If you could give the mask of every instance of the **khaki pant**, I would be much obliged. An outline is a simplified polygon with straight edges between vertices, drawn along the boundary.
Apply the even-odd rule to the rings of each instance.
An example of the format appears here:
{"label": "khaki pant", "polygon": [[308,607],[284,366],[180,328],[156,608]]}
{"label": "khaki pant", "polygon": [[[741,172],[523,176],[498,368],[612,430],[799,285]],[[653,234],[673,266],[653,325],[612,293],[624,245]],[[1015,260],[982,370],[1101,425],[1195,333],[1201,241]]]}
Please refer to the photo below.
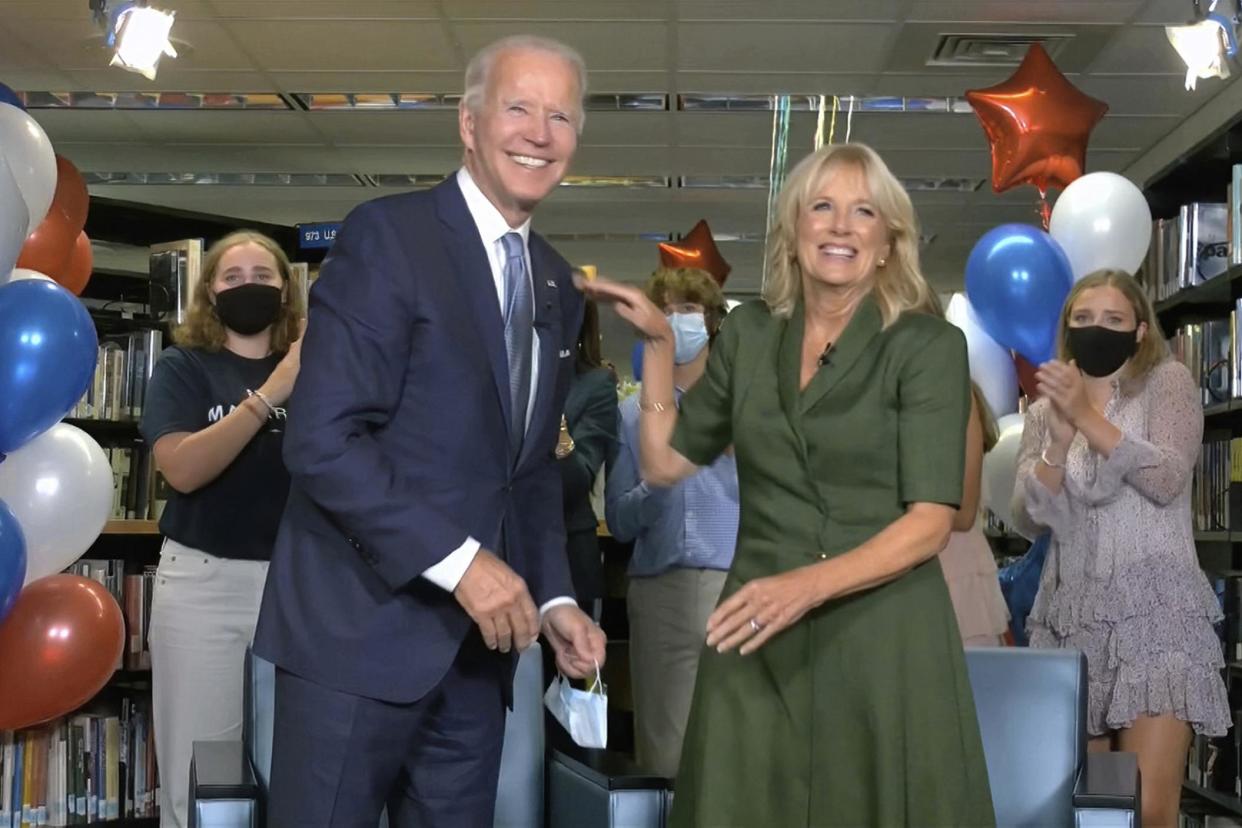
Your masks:
{"label": "khaki pant", "polygon": [[635,734],[637,761],[641,768],[669,778],[676,777],[693,693],[700,654],[705,644],[707,619],[716,607],[727,573],[721,570],[677,568],[657,576],[630,578],[627,600],[630,634],[630,657],[635,714]]}

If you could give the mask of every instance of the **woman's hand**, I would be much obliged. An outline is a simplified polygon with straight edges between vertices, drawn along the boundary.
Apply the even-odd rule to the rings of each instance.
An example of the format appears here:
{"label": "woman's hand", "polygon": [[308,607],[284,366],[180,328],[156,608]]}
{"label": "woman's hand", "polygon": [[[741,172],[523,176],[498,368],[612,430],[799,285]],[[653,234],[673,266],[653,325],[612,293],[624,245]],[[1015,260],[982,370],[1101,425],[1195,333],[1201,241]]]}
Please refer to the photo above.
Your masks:
{"label": "woman's hand", "polygon": [[299,336],[290,346],[288,351],[274,369],[268,379],[259,390],[273,406],[281,406],[286,402],[291,394],[300,369],[300,354],[303,335],[306,327],[305,317],[299,324]]}
{"label": "woman's hand", "polygon": [[1073,361],[1067,364],[1058,360],[1052,360],[1040,366],[1036,373],[1037,386],[1041,395],[1048,397],[1063,418],[1076,430],[1084,419],[1092,414],[1092,408],[1081,373]]}
{"label": "woman's hand", "polygon": [[671,343],[673,339],[672,329],[663,311],[650,301],[642,290],[634,286],[626,285],[600,277],[588,279],[575,272],[574,283],[588,298],[612,305],[620,316],[634,326],[645,339]]}
{"label": "woman's hand", "polygon": [[724,653],[740,645],[740,654],[746,655],[756,650],[777,634],[800,620],[808,611],[822,603],[817,590],[817,580],[804,567],[780,574],[756,579],[748,583],[723,602],[708,619],[706,644]]}

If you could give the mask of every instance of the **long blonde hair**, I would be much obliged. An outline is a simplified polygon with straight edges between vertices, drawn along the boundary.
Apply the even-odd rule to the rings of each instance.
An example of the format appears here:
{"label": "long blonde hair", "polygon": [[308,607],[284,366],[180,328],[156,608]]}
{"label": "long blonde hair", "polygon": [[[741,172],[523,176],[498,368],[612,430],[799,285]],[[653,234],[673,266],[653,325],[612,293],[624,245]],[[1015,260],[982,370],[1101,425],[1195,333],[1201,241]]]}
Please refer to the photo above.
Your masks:
{"label": "long blonde hair", "polygon": [[1152,304],[1146,293],[1134,278],[1127,272],[1113,269],[1093,271],[1074,284],[1063,305],[1058,325],[1057,344],[1057,358],[1066,362],[1073,358],[1069,345],[1068,327],[1073,306],[1082,293],[1091,289],[1107,286],[1117,289],[1132,306],[1137,324],[1146,322],[1146,331],[1135,352],[1127,364],[1121,376],[1124,390],[1133,390],[1126,387],[1145,378],[1148,373],[1168,356],[1168,347]]}
{"label": "long blonde hair", "polygon": [[283,299],[281,309],[271,329],[271,350],[275,353],[285,353],[298,336],[299,322],[305,314],[301,285],[296,285],[288,257],[274,240],[258,232],[244,230],[232,233],[212,245],[205,255],[201,274],[193,291],[185,322],[173,331],[173,340],[177,345],[215,351],[222,349],[226,341],[226,332],[211,296],[211,286],[222,258],[232,248],[247,244],[258,245],[273,256],[283,283]]}
{"label": "long blonde hair", "polygon": [[797,224],[800,212],[808,206],[813,194],[834,165],[849,165],[858,168],[864,176],[876,207],[885,222],[890,238],[891,252],[884,266],[877,269],[873,290],[885,327],[889,327],[905,311],[927,312],[932,293],[921,271],[918,252],[919,228],[909,195],[876,152],[863,144],[833,144],[824,146],[798,163],[790,173],[780,193],[767,251],[767,276],[762,295],[773,315],[788,318],[803,294],[802,272],[797,257]]}

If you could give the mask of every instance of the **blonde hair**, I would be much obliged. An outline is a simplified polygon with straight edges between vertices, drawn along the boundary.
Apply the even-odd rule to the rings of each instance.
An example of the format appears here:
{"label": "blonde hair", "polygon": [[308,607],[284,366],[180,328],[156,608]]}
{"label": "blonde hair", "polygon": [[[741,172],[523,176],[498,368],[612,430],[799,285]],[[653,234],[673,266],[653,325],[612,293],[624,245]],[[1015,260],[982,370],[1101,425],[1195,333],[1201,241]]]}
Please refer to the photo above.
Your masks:
{"label": "blonde hair", "polygon": [[1057,347],[1058,359],[1067,362],[1072,358],[1068,335],[1069,321],[1074,303],[1085,291],[1104,286],[1115,288],[1127,299],[1133,309],[1137,324],[1146,322],[1146,331],[1134,355],[1128,362],[1121,376],[1124,391],[1131,392],[1135,389],[1127,389],[1127,385],[1142,379],[1168,356],[1168,347],[1151,302],[1144,290],[1130,274],[1122,270],[1106,269],[1092,272],[1074,284],[1064,303],[1058,324]]}
{"label": "blonde hair", "polygon": [[995,417],[981,388],[972,379],[971,384],[971,391],[975,406],[979,414],[985,454],[993,449],[999,440],[999,432]]}
{"label": "blonde hair", "polygon": [[272,255],[283,282],[283,302],[277,318],[271,327],[271,350],[275,353],[285,353],[298,336],[299,322],[305,314],[301,287],[295,283],[289,258],[274,240],[258,232],[244,230],[230,234],[212,245],[205,255],[201,274],[193,290],[185,322],[174,330],[173,339],[176,345],[219,351],[227,341],[225,328],[211,299],[211,285],[214,280],[222,258],[230,249],[247,244],[255,244]]}
{"label": "blonde hair", "polygon": [[921,271],[918,252],[919,230],[910,197],[876,152],[863,144],[833,144],[824,146],[798,163],[789,175],[780,193],[767,250],[767,276],[762,295],[773,315],[788,318],[803,295],[802,271],[797,258],[797,222],[802,210],[808,206],[814,193],[833,166],[850,165],[863,173],[875,205],[888,230],[891,251],[884,265],[877,270],[872,290],[881,313],[884,328],[890,326],[905,311],[925,312],[934,305],[934,296]]}

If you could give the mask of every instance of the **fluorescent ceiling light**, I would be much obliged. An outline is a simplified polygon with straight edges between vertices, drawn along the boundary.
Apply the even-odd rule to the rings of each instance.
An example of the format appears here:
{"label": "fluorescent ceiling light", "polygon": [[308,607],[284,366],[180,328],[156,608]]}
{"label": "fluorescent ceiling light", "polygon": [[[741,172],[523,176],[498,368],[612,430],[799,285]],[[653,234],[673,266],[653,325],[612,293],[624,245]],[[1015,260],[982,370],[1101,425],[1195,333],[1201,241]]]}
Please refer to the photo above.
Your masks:
{"label": "fluorescent ceiling light", "polygon": [[[293,98],[304,108],[311,111],[357,110],[456,110],[461,100],[461,93],[419,92],[303,92],[294,94]],[[669,95],[661,93],[598,93],[588,95],[583,107],[588,111],[662,111],[668,109]]]}
{"label": "fluorescent ceiling light", "polygon": [[88,185],[201,185],[224,186],[284,186],[303,187],[316,186],[361,187],[367,184],[359,177],[351,174],[335,173],[263,173],[155,172],[82,172],[83,177]]}
{"label": "fluorescent ceiling light", "polygon": [[[847,112],[852,107],[857,112],[934,112],[969,113],[974,111],[964,98],[935,96],[865,96],[835,95],[838,112]],[[772,110],[775,95],[738,95],[707,93],[679,94],[677,101],[678,109],[685,111],[743,112],[766,112]],[[819,112],[820,95],[790,94],[790,110],[794,112]],[[828,94],[824,96],[826,110],[831,111],[835,96]]]}
{"label": "fluorescent ceiling light", "polygon": [[101,109],[124,110],[288,110],[293,108],[281,95],[273,93],[221,93],[164,91],[160,92],[62,91],[37,91],[23,93],[27,109]]}
{"label": "fluorescent ceiling light", "polygon": [[149,80],[154,80],[161,56],[177,57],[177,53],[170,40],[170,34],[176,13],[131,4],[120,7],[114,18],[112,35],[115,39],[116,52],[110,64],[142,75]]}

